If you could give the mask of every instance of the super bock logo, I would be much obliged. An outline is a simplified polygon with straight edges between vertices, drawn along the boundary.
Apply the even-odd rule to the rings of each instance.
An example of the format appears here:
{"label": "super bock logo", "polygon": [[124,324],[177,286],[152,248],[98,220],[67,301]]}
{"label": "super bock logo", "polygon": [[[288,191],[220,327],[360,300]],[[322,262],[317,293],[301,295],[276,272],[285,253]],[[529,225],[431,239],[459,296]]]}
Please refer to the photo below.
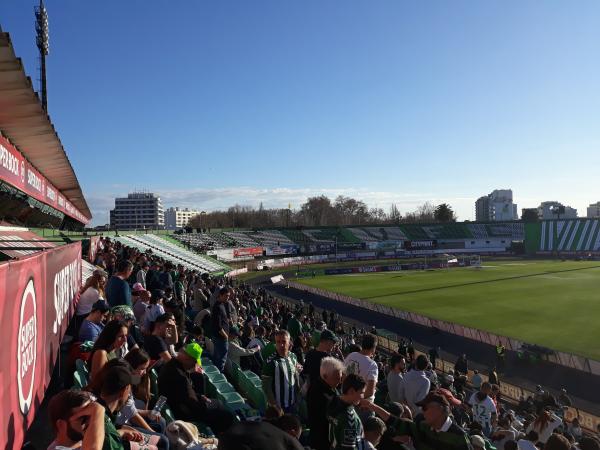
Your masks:
{"label": "super bock logo", "polygon": [[30,411],[35,381],[37,341],[36,295],[35,290],[34,280],[30,279],[23,293],[20,308],[20,319],[18,333],[17,364],[18,362],[17,378],[19,401],[21,412],[25,415]]}

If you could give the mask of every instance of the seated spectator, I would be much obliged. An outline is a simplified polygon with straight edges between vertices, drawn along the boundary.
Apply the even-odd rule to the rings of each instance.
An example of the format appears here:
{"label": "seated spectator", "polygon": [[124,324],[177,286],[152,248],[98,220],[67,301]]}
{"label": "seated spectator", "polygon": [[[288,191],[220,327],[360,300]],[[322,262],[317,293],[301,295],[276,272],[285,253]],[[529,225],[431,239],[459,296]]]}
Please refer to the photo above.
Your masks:
{"label": "seated spectator", "polygon": [[310,430],[310,445],[312,449],[319,450],[326,450],[330,449],[329,430],[327,419],[327,411],[330,403],[339,393],[337,389],[342,379],[344,367],[341,361],[332,357],[326,357],[321,360],[320,373],[319,378],[312,383],[308,389],[307,398],[308,422]]}
{"label": "seated spectator", "polygon": [[525,438],[521,439],[517,441],[518,450],[540,450],[535,446],[538,441],[538,436],[537,432],[533,431],[529,431],[525,437]]}
{"label": "seated spectator", "polygon": [[279,428],[294,438],[299,439],[302,433],[302,425],[300,420],[297,416],[290,414],[283,414],[274,424]]}
{"label": "seated spectator", "polygon": [[123,259],[118,262],[117,267],[117,272],[112,276],[111,276],[106,285],[106,295],[108,303],[112,307],[122,305],[132,306],[131,294],[131,290],[126,280],[130,277],[133,271],[133,265],[129,260]]}
{"label": "seated spectator", "polygon": [[103,300],[99,300],[93,304],[91,311],[83,321],[79,330],[79,341],[82,342],[90,341],[95,342],[97,338],[105,327],[103,323],[107,316],[110,309],[108,303]]}
{"label": "seated spectator", "polygon": [[95,376],[109,360],[116,357],[116,353],[127,341],[128,328],[125,322],[121,321],[113,320],[107,323],[107,324],[99,335],[93,347],[88,361],[90,372],[90,380]]}
{"label": "seated spectator", "polygon": [[378,446],[381,439],[386,430],[385,424],[380,418],[376,417],[370,417],[365,420],[364,425],[364,430],[363,449],[368,450],[374,450]]}
{"label": "seated spectator", "polygon": [[393,418],[386,420],[388,427],[392,427],[401,442],[401,436],[411,437],[413,446],[416,450],[427,449],[460,450],[472,450],[470,436],[453,421],[450,415],[450,404],[445,396],[433,391],[417,404],[422,408],[423,413],[417,416],[414,421],[402,419],[397,420]]}
{"label": "seated spectator", "polygon": [[269,404],[278,406],[285,412],[294,412],[298,398],[299,384],[299,374],[296,356],[290,352],[290,336],[288,330],[278,330],[275,334],[275,339],[276,351],[267,359],[263,368],[262,378],[263,380],[263,389]]}
{"label": "seated spectator", "polygon": [[359,449],[362,444],[363,434],[363,429],[361,421],[355,409],[360,403],[365,393],[366,383],[359,375],[352,373],[347,375],[342,384],[341,395],[334,397],[327,410],[327,415],[329,426],[329,438],[331,449]]}
{"label": "seated spectator", "polygon": [[391,402],[396,402],[400,403],[404,402],[404,398],[402,396],[402,387],[404,371],[406,365],[404,356],[394,354],[390,360],[390,369],[387,375],[386,382],[388,390],[388,395]]}
{"label": "seated spectator", "polygon": [[100,404],[94,401],[88,392],[76,390],[64,390],[52,397],[48,405],[48,412],[51,424],[56,434],[54,441],[49,445],[48,450],[72,449],[100,450],[104,448],[105,434],[104,422],[105,418],[104,409]]}
{"label": "seated spectator", "polygon": [[171,347],[175,343],[178,341],[178,336],[177,329],[173,315],[169,313],[166,313],[156,318],[154,322],[152,334],[146,337],[144,343],[145,348],[149,355],[152,361],[160,360],[164,363],[169,361],[175,354]]}
{"label": "seated spectator", "polygon": [[486,448],[486,442],[482,436],[478,435],[472,435],[471,438],[471,443],[473,447],[474,450],[485,450]]}
{"label": "seated spectator", "polygon": [[555,414],[547,410],[543,410],[534,421],[527,429],[527,432],[531,431],[535,431],[538,435],[538,442],[545,444],[548,439],[557,427],[558,428],[562,423],[562,419]]}
{"label": "seated spectator", "polygon": [[138,341],[139,342],[143,343],[143,337],[135,322],[135,317],[131,308],[125,305],[119,305],[111,309],[112,319],[122,321],[128,326],[127,342],[115,353],[117,357],[123,358],[129,351],[139,347]]}
{"label": "seated spectator", "polygon": [[229,428],[233,422],[234,416],[218,401],[209,399],[204,396],[199,396],[194,389],[190,374],[195,371],[196,366],[201,366],[201,360],[202,348],[196,343],[191,343],[178,352],[177,356],[165,364],[160,372],[158,382],[159,392],[165,396],[175,415],[178,419],[188,421],[201,421],[209,425],[215,433],[220,434]]}
{"label": "seated spectator", "polygon": [[542,450],[571,450],[571,445],[568,439],[562,435],[556,434],[552,434],[547,440]]}
{"label": "seated spectator", "polygon": [[299,441],[274,425],[266,421],[247,421],[237,423],[219,437],[219,450],[263,450],[267,449],[272,450],[304,450]]}

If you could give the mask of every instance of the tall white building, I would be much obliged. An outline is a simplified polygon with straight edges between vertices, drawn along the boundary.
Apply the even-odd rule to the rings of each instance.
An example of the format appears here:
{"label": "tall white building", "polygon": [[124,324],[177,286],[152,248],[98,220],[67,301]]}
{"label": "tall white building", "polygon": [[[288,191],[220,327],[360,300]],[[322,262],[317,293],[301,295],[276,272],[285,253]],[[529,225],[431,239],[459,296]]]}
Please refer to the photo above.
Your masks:
{"label": "tall white building", "polygon": [[555,201],[547,201],[541,203],[538,207],[538,214],[539,218],[543,220],[559,219],[572,219],[577,218],[577,210],[569,206],[566,206],[559,202]]}
{"label": "tall white building", "polygon": [[152,193],[135,193],[129,193],[126,198],[115,198],[115,208],[110,211],[110,224],[111,228],[124,230],[137,229],[164,229],[164,209],[160,197]]}
{"label": "tall white building", "polygon": [[191,210],[187,208],[183,209],[178,207],[171,207],[166,210],[165,215],[165,225],[167,229],[180,229],[187,226],[190,220],[197,215],[201,214],[201,212],[196,210]]}
{"label": "tall white building", "polygon": [[477,221],[507,221],[518,220],[518,213],[517,204],[513,204],[513,194],[511,189],[504,189],[502,190],[495,190],[485,196],[480,197],[475,204]]}
{"label": "tall white building", "polygon": [[600,218],[600,202],[598,202],[594,204],[590,204],[587,209],[587,217],[590,218]]}

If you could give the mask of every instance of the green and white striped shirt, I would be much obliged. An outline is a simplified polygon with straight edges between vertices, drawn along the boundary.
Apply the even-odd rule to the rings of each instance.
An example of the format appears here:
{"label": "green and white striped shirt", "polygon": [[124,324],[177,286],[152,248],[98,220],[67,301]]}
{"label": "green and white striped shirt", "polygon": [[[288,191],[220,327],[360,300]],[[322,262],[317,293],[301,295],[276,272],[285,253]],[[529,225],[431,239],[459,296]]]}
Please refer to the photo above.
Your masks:
{"label": "green and white striped shirt", "polygon": [[288,408],[296,404],[297,392],[299,385],[299,375],[296,368],[297,362],[296,356],[291,351],[286,358],[281,356],[276,352],[269,356],[263,368],[263,376],[271,378],[271,386],[277,405],[284,409]]}

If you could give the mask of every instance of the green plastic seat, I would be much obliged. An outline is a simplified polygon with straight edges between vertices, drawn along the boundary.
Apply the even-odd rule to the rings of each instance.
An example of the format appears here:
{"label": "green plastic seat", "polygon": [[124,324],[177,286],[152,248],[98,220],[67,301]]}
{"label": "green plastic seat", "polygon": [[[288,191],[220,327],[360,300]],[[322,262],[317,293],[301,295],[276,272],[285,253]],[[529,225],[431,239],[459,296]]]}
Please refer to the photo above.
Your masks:
{"label": "green plastic seat", "polygon": [[230,411],[234,412],[241,409],[247,408],[244,399],[236,392],[226,392],[222,393],[218,393],[218,397],[227,407]]}
{"label": "green plastic seat", "polygon": [[212,383],[217,383],[227,381],[226,377],[221,373],[219,372],[210,372],[205,374],[208,380]]}
{"label": "green plastic seat", "polygon": [[166,403],[161,412],[161,414],[164,418],[167,424],[168,424],[176,420],[174,415],[170,408]]}
{"label": "green plastic seat", "polygon": [[157,396],[159,395],[158,384],[158,377],[157,373],[155,369],[151,369],[149,373],[150,385],[150,391],[152,396]]}
{"label": "green plastic seat", "polygon": [[212,365],[203,366],[205,365],[202,366],[204,373],[209,374],[221,373],[220,372],[219,370],[216,366]]}

